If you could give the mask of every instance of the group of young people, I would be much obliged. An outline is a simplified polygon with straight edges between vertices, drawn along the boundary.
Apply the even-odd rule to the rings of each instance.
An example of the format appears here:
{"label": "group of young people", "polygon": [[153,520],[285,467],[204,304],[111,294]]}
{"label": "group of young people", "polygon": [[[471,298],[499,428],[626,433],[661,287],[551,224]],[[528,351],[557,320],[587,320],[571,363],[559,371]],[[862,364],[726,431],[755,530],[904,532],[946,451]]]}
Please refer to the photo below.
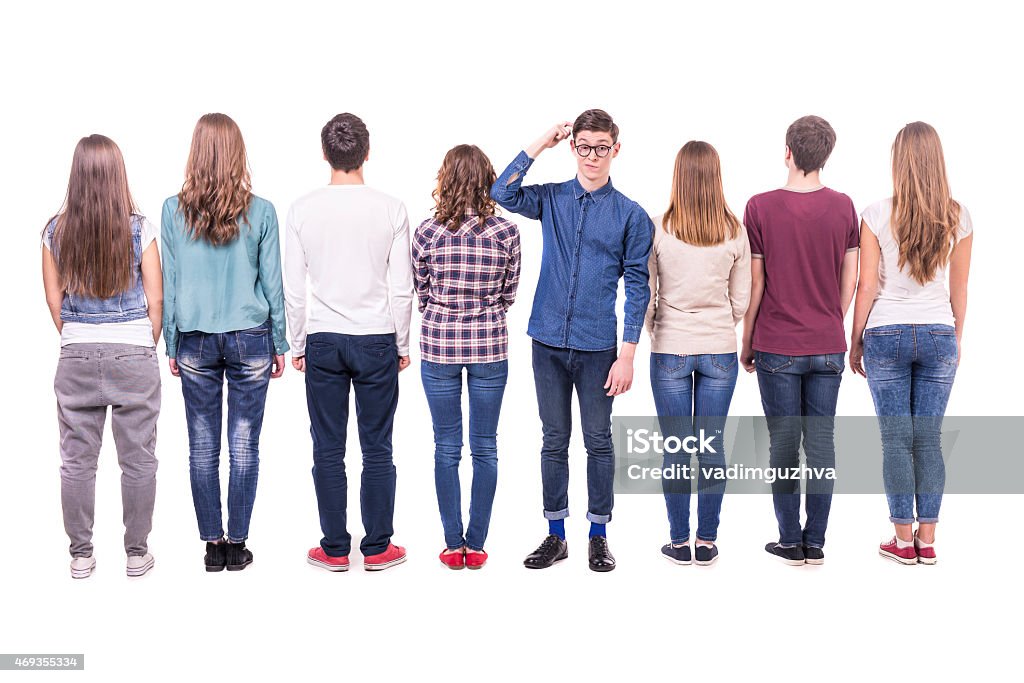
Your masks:
{"label": "group of young people", "polygon": [[[445,567],[479,569],[488,561],[485,546],[497,480],[497,429],[508,372],[507,310],[515,301],[521,265],[520,233],[496,207],[539,221],[544,246],[528,330],[542,431],[541,468],[546,537],[523,564],[543,569],[565,559],[572,399],[576,392],[587,460],[589,567],[602,572],[616,568],[607,540],[615,466],[610,423],[614,398],[632,388],[635,350],[645,326],[651,338],[650,378],[662,430],[677,437],[723,428],[741,366],[756,374],[769,430],[771,467],[795,467],[802,444],[810,467],[834,467],[833,422],[847,347],[843,321],[856,292],[849,366],[868,380],[882,433],[884,479],[895,535],[878,553],[903,564],[935,563],[934,536],[945,478],[938,432],[960,357],[972,236],[969,213],[950,196],[939,137],[927,123],[911,123],[900,131],[892,148],[894,194],[858,215],[849,197],[822,185],[818,175],[835,145],[835,132],[820,116],[801,117],[786,132],[787,185],[751,198],[741,223],[725,202],[718,153],[707,142],[689,141],[677,153],[668,209],[655,219],[611,184],[609,167],[620,150],[617,124],[597,108],[556,125],[517,155],[499,177],[480,148],[462,144],[448,151],[438,171],[434,213],[412,232],[402,202],[363,183],[370,133],[355,114],[338,114],[320,132],[331,182],[297,200],[287,214],[283,265],[274,205],[252,193],[243,137],[234,121],[224,114],[205,114],[196,125],[181,191],[163,203],[160,236],[131,200],[122,154],[114,142],[100,134],[83,138],[75,150],[65,205],[43,230],[43,276],[47,302],[62,341],[55,381],[60,431],[62,501],[73,577],[88,577],[95,567],[92,536],[96,468],[108,406],[120,464],[128,575],[144,575],[155,563],[147,545],[154,505],[156,424],[162,398],[155,345],[163,331],[171,375],[180,378],[187,419],[191,487],[207,571],[242,570],[254,560],[246,544],[259,471],[259,441],[269,380],[282,375],[288,350],[294,370],[304,373],[313,447],[313,476],[323,537],[306,560],[329,571],[348,571],[351,540],[347,525],[346,443],[350,393],[354,393],[362,463],[360,506],[365,535],[359,545],[366,570],[381,570],[406,561],[406,550],[392,542],[395,493],[392,434],[401,371],[410,365],[410,325],[414,302],[421,312],[420,371],[433,422],[436,489],[445,545],[438,558]],[[725,482],[713,473],[726,465],[723,449],[699,454],[696,534],[690,549],[690,485],[665,485],[670,541],[660,551],[675,564],[713,564]],[[765,550],[788,564],[821,564],[832,491],[828,479],[808,482],[803,524],[798,480],[778,480],[771,487],[780,535]],[[525,176],[540,153],[568,139],[578,173],[568,182],[525,186]],[[463,448],[462,384],[466,383],[472,478],[468,525],[463,522],[459,468]],[[225,378],[230,469],[225,534],[219,473]],[[617,337],[616,298],[620,278],[626,289],[622,338]],[[739,352],[736,327],[744,321]]]}

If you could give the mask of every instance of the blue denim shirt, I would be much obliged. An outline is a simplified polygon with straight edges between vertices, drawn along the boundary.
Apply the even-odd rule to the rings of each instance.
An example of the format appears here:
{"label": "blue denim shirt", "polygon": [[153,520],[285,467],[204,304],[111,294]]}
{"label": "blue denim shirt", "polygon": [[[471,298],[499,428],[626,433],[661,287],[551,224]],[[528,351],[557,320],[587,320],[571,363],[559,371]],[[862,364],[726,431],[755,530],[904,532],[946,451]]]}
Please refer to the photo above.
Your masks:
{"label": "blue denim shirt", "polygon": [[[141,275],[141,265],[142,216],[133,215],[130,222],[132,236],[133,258],[133,280],[130,288],[111,298],[101,299],[65,292],[61,305],[61,320],[65,322],[96,324],[123,322],[139,320],[148,316],[148,308]],[[46,227],[48,244],[52,244],[53,235],[56,225],[56,218]]]}
{"label": "blue denim shirt", "polygon": [[542,344],[591,352],[616,348],[616,302],[619,278],[625,278],[623,343],[638,343],[649,299],[648,259],[652,244],[654,225],[645,210],[614,188],[611,182],[592,192],[587,192],[575,178],[566,182],[522,187],[522,182],[533,161],[521,151],[492,186],[491,195],[502,207],[531,219],[540,219],[543,237],[542,264],[527,333]]}

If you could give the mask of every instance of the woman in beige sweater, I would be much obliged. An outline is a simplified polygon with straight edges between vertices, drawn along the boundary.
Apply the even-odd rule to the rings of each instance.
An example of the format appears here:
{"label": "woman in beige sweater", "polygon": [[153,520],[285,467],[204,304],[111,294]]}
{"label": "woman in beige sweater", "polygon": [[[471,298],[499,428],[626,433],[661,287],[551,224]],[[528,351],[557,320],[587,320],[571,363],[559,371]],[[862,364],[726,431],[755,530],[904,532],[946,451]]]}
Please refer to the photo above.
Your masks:
{"label": "woman in beige sweater", "polygon": [[[725,203],[718,153],[709,143],[692,140],[682,147],[676,158],[672,194],[668,210],[654,221],[656,228],[649,262],[651,298],[645,323],[652,339],[651,382],[663,437],[677,437],[666,442],[664,465],[684,477],[663,480],[672,541],[660,550],[667,559],[678,564],[710,565],[719,557],[715,543],[725,485],[724,474],[725,459],[722,433],[737,378],[736,325],[743,317],[749,303],[751,284],[749,244],[743,227]],[[689,545],[690,480],[698,479],[698,523],[693,557]],[[709,439],[712,447],[697,453],[697,471],[691,467],[690,451],[703,440]]]}

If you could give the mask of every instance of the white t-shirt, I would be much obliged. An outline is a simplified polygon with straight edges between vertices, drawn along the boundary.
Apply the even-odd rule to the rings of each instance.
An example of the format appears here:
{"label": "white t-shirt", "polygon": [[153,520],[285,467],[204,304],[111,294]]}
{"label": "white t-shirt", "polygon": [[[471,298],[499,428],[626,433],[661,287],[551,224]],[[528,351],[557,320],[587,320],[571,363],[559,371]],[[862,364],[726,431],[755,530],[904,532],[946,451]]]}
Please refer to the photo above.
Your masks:
{"label": "white t-shirt", "polygon": [[[63,322],[61,334],[61,346],[80,343],[107,343],[128,344],[149,347],[155,347],[152,324],[148,316],[136,320],[108,323],[89,323]],[[158,233],[156,227],[147,219],[143,218],[141,234],[141,252],[145,252],[146,248],[157,238]],[[44,230],[43,245],[49,250],[51,246],[49,235]]]}
{"label": "white t-shirt", "polygon": [[287,218],[284,271],[284,291],[292,354],[304,355],[307,334],[326,332],[356,335],[395,333],[399,355],[408,355],[411,315],[414,296],[407,211],[401,201],[365,185],[328,185],[306,195],[293,203]]}
{"label": "white t-shirt", "polygon": [[[909,272],[899,269],[899,247],[891,228],[892,199],[888,198],[871,205],[861,215],[862,220],[877,238],[881,249],[881,258],[879,266],[879,289],[867,322],[866,328],[900,324],[936,324],[955,325],[950,299],[946,283],[947,267],[940,265],[931,281],[923,285],[910,276]],[[966,207],[960,205],[960,223],[956,236],[957,242],[973,232],[972,222]]]}

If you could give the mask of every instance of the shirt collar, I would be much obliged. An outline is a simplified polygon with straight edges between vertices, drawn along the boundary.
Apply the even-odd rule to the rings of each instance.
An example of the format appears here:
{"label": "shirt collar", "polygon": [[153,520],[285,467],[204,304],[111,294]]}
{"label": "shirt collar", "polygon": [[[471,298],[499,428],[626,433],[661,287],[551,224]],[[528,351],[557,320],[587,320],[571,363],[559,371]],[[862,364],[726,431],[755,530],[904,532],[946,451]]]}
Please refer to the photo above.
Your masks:
{"label": "shirt collar", "polygon": [[[595,202],[599,201],[613,191],[613,185],[610,176],[608,182],[600,188],[594,191],[589,193],[592,198]],[[588,193],[581,185],[577,177],[575,176],[571,182],[575,200],[578,200]]]}

